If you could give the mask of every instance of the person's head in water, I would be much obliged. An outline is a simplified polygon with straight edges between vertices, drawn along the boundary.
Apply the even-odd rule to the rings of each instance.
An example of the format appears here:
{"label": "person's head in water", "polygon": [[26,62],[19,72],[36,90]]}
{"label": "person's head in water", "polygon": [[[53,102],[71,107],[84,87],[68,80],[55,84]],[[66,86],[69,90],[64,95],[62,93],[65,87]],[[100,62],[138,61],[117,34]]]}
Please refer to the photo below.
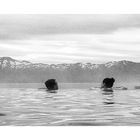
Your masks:
{"label": "person's head in water", "polygon": [[105,78],[102,82],[101,88],[112,88],[115,81],[116,80],[112,77],[113,78]]}
{"label": "person's head in water", "polygon": [[46,81],[45,84],[48,90],[58,90],[58,85],[55,79],[50,79]]}

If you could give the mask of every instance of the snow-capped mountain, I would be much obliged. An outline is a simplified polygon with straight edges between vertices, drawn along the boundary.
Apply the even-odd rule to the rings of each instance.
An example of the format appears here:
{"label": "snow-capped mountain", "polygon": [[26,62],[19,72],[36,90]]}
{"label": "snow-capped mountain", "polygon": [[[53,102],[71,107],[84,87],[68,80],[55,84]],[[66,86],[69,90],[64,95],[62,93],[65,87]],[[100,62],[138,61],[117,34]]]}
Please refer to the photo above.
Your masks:
{"label": "snow-capped mountain", "polygon": [[69,64],[65,63],[61,64],[52,64],[48,65],[50,64],[36,63],[32,63],[28,61],[23,60],[23,61],[16,60],[10,57],[0,57],[0,68],[3,69],[8,68],[15,69],[19,69],[34,68],[48,68],[61,69],[76,68],[76,67],[84,69],[96,69],[101,67],[99,66],[111,67],[115,65],[117,65],[121,63],[125,65],[130,61],[122,61],[116,62],[118,61],[109,62],[105,64],[100,64],[84,63],[79,63]]}
{"label": "snow-capped mountain", "polygon": [[119,81],[131,81],[131,80],[140,82],[140,63],[136,63],[129,61],[125,61],[127,60],[109,62],[104,64],[81,63],[77,63],[69,64],[65,63],[61,64],[50,64],[36,63],[32,63],[28,61],[23,60],[23,61],[16,60],[12,58],[8,57],[0,57],[0,82],[43,82],[49,78],[56,78],[58,81],[63,82],[100,82],[103,78],[108,77],[113,77]]}
{"label": "snow-capped mountain", "polygon": [[67,64],[66,63],[60,64],[52,64],[48,65],[50,64],[36,63],[32,63],[28,61],[23,60],[23,61],[16,60],[12,58],[8,57],[0,57],[0,68],[3,69],[8,68],[15,69],[19,69],[34,68],[47,68],[62,69],[66,69],[72,67],[80,67],[84,69],[88,68],[91,69],[98,68],[99,65],[98,64],[84,63]]}
{"label": "snow-capped mountain", "polygon": [[13,59],[9,57],[0,57],[0,67],[1,69],[8,68],[22,68],[31,64],[30,62],[26,61],[20,61]]}

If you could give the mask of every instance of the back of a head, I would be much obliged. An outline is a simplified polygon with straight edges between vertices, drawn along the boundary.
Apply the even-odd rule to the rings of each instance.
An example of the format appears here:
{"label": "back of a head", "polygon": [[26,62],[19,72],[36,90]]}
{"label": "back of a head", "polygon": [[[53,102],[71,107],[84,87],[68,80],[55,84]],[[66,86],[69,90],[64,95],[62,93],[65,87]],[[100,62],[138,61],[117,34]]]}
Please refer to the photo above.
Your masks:
{"label": "back of a head", "polygon": [[115,81],[116,80],[112,77],[113,78],[105,78],[102,83],[103,83],[103,87],[106,88],[112,88]]}
{"label": "back of a head", "polygon": [[45,84],[48,90],[58,90],[58,85],[55,79],[50,79],[46,81]]}

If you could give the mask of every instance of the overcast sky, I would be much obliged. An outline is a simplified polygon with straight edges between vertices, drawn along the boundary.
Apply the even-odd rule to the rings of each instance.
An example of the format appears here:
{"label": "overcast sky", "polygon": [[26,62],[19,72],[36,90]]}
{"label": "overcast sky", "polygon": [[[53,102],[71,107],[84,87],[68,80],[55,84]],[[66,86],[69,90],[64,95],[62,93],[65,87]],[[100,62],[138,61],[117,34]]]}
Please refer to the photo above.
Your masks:
{"label": "overcast sky", "polygon": [[0,15],[0,56],[8,56],[20,60],[27,60],[32,62],[51,63],[68,63],[83,62],[102,63],[110,61],[127,60],[140,62],[140,15]]}

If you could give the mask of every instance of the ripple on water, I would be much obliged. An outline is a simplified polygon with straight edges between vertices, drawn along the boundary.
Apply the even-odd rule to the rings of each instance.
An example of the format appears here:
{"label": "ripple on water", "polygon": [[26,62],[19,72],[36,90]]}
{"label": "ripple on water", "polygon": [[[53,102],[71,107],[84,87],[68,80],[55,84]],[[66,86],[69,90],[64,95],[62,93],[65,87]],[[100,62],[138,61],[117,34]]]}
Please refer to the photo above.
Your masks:
{"label": "ripple on water", "polygon": [[0,125],[41,125],[61,125],[68,126],[66,125],[81,126],[87,126],[118,125],[140,125],[140,95],[138,91],[139,90],[116,91],[112,93],[105,93],[98,89],[91,90],[85,89],[63,89],[54,94],[50,93],[43,89],[27,88],[2,88],[0,94]]}

